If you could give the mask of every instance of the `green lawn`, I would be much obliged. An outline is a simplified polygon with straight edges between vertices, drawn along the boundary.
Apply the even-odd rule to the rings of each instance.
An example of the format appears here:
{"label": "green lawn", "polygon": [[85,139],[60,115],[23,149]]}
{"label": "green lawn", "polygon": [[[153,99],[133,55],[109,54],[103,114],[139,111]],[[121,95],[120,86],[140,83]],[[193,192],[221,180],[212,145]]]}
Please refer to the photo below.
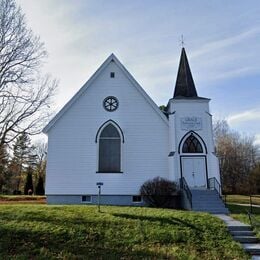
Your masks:
{"label": "green lawn", "polygon": [[[251,224],[248,216],[247,212],[250,212],[250,207],[246,206],[244,206],[228,204],[228,207],[231,213],[232,213],[231,215],[232,217],[245,223]],[[260,208],[258,207],[253,207],[253,217],[256,221],[256,222],[260,224]],[[258,227],[254,227],[254,230],[259,238],[260,238],[260,226],[256,226]]]}
{"label": "green lawn", "polygon": [[222,221],[208,214],[162,209],[131,207],[102,207],[102,213],[98,213],[95,206],[58,206],[36,205],[0,205],[0,259],[56,259],[173,259],[249,259],[249,257],[244,253],[239,244],[233,241]]}
{"label": "green lawn", "polygon": [[[249,204],[250,202],[250,197],[245,195],[227,195],[226,198],[227,203],[232,203],[245,204]],[[254,197],[252,197],[252,204],[260,205],[260,195],[254,195]]]}

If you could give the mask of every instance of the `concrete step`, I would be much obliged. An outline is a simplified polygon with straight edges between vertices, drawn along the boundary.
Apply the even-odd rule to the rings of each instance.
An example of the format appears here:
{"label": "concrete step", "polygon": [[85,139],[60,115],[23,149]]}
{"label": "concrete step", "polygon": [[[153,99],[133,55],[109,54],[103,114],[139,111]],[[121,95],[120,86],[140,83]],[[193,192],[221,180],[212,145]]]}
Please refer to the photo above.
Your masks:
{"label": "concrete step", "polygon": [[192,197],[193,202],[194,201],[198,201],[196,202],[203,201],[201,202],[205,201],[203,202],[207,201],[218,202],[223,203],[223,201],[219,199],[218,199],[215,197],[210,198],[212,197],[206,197],[202,199],[203,198],[200,198]]}
{"label": "concrete step", "polygon": [[195,205],[199,205],[198,206],[202,205],[211,206],[218,206],[219,205],[225,207],[225,205],[224,204],[219,202],[218,203],[212,202],[214,203],[210,203],[210,201],[205,202],[201,202],[201,203],[197,201],[191,204]]}
{"label": "concrete step", "polygon": [[208,198],[212,198],[220,200],[222,199],[216,194],[208,194],[210,195],[204,194],[206,195],[192,195],[193,198],[204,199]]}
{"label": "concrete step", "polygon": [[260,255],[260,244],[258,243],[246,243],[242,244],[242,245],[246,252],[250,253],[252,255],[258,255],[256,256]]}
{"label": "concrete step", "polygon": [[200,207],[201,206],[206,207],[204,206],[209,207],[225,207],[224,204],[218,203],[207,203],[209,202],[205,203],[199,203],[197,202],[192,204],[194,205],[192,206],[197,207],[195,206]]}
{"label": "concrete step", "polygon": [[225,207],[217,206],[213,206],[201,205],[199,206],[193,206],[194,211],[196,209],[227,209]]}
{"label": "concrete step", "polygon": [[192,196],[192,210],[196,211],[207,212],[214,214],[228,214],[229,212],[227,208],[225,208],[225,206],[223,202],[220,198],[218,193],[214,190],[209,190],[205,189],[207,190],[191,190]]}
{"label": "concrete step", "polygon": [[256,243],[258,242],[258,238],[254,236],[233,236],[233,239],[241,243]]}
{"label": "concrete step", "polygon": [[203,191],[201,192],[194,192],[196,193],[192,192],[193,197],[194,196],[213,196],[218,195],[218,197],[219,197],[218,193],[214,192],[211,192]]}
{"label": "concrete step", "polygon": [[206,208],[200,207],[202,208],[193,208],[194,211],[204,211],[211,212],[215,211],[222,212],[228,212],[228,209],[224,208]]}
{"label": "concrete step", "polygon": [[231,226],[232,225],[228,226],[228,230],[231,231],[252,231],[252,229],[250,225],[237,225]]}
{"label": "concrete step", "polygon": [[229,214],[229,212],[226,208],[226,210],[210,210],[206,209],[196,210],[193,209],[193,211],[200,212],[207,212],[213,214]]}
{"label": "concrete step", "polygon": [[255,232],[253,231],[230,231],[231,235],[234,236],[255,236]]}
{"label": "concrete step", "polygon": [[200,193],[202,192],[213,193],[213,192],[216,193],[218,192],[214,189],[192,189],[191,187],[191,192],[194,193]]}
{"label": "concrete step", "polygon": [[211,197],[199,198],[193,197],[191,198],[195,201],[210,201],[219,202],[223,203],[223,201],[219,199],[218,199],[215,197]]}

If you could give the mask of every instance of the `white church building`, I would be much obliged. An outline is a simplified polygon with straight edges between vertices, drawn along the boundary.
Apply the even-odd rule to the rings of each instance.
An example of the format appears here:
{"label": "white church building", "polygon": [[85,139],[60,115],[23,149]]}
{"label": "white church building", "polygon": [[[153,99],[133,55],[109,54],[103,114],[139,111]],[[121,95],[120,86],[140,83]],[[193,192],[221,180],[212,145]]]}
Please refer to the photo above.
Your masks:
{"label": "white church building", "polygon": [[209,198],[215,190],[215,198],[217,193],[221,193],[218,159],[215,154],[212,126],[212,116],[209,109],[209,98],[198,97],[184,48],[182,49],[176,83],[173,97],[169,101],[165,111],[160,110],[155,103],[122,64],[114,54],[110,55],[94,74],[50,122],[42,131],[48,135],[48,153],[46,183],[47,202],[51,204],[96,204],[98,191],[97,183],[102,183],[101,204],[120,205],[143,205],[143,201],[139,194],[139,189],[144,182],[158,176],[177,182],[184,190],[183,196],[191,202],[189,208],[199,208],[199,204],[195,201],[196,197],[201,198],[202,194]]}

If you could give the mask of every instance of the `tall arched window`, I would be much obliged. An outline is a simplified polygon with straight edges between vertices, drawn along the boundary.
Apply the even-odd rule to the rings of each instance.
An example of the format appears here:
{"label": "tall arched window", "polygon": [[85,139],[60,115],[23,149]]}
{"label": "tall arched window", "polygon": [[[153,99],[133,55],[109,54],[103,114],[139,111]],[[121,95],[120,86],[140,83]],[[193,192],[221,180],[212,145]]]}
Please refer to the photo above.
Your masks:
{"label": "tall arched window", "polygon": [[105,126],[101,133],[99,137],[99,172],[120,172],[121,164],[121,138],[119,133],[117,129],[113,124],[110,123],[106,126]]}
{"label": "tall arched window", "polygon": [[203,149],[201,144],[197,138],[192,134],[185,140],[185,141],[182,148],[182,152],[185,153],[203,153]]}

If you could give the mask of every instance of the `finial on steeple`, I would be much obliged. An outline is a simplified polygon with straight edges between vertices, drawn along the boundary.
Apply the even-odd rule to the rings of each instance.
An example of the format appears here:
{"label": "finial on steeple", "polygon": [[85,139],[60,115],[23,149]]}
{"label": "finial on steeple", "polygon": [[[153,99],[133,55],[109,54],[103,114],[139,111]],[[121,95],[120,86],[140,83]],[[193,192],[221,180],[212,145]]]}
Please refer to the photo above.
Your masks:
{"label": "finial on steeple", "polygon": [[185,43],[184,42],[184,37],[182,33],[181,37],[180,42],[181,47],[184,48]]}

